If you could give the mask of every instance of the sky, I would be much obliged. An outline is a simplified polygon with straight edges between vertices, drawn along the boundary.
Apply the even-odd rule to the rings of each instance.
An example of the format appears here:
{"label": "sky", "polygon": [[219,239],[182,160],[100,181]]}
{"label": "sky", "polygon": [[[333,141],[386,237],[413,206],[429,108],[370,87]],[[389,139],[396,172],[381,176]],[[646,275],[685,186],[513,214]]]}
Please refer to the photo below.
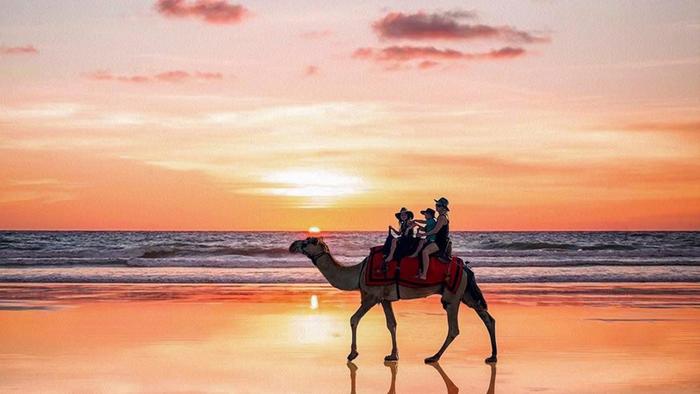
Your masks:
{"label": "sky", "polygon": [[75,1],[4,0],[0,14],[0,229],[241,230],[302,230],[314,225],[324,230],[383,230],[395,222],[393,214],[404,205],[417,213],[444,195],[450,202],[452,230],[700,230],[700,4],[696,1],[410,1],[378,2],[173,0]]}

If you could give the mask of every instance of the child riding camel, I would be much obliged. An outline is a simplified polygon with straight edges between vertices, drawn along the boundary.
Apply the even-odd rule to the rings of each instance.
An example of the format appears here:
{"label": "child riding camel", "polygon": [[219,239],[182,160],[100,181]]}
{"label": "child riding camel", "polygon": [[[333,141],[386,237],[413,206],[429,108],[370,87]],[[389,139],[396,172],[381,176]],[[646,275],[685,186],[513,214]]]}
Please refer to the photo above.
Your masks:
{"label": "child riding camel", "polygon": [[[418,219],[414,220],[419,232],[428,232],[432,230],[436,225],[437,221],[435,218],[436,211],[431,208],[428,208],[425,210],[419,212],[425,216],[425,220],[420,220]],[[422,250],[425,245],[435,242],[436,237],[435,235],[431,235],[420,239],[415,252],[409,257],[413,258],[417,257]]]}

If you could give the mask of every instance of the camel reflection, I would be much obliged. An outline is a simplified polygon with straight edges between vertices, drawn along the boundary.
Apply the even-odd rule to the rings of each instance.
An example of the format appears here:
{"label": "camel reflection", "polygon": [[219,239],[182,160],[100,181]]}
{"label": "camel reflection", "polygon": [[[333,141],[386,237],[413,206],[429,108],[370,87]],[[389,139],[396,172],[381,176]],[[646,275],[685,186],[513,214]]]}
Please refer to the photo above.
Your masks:
{"label": "camel reflection", "polygon": [[[449,377],[438,362],[429,364],[431,366],[437,371],[443,380],[448,394],[455,394],[459,392],[459,389]],[[391,376],[391,380],[388,394],[395,394],[396,392],[395,387],[398,368],[398,362],[386,362],[383,364],[390,369]],[[351,387],[351,394],[356,394],[356,376],[358,367],[353,362],[349,361],[347,365],[350,371]],[[490,382],[486,394],[495,394],[496,364],[489,364],[491,370],[490,373]]]}
{"label": "camel reflection", "polygon": [[438,362],[429,364],[431,366],[439,373],[443,380],[445,384],[447,391],[448,394],[455,394],[459,392],[459,388],[455,385],[449,377],[444,371]]}
{"label": "camel reflection", "polygon": [[351,361],[347,361],[347,365],[350,371],[351,387],[351,394],[356,394],[356,376],[357,366]]}

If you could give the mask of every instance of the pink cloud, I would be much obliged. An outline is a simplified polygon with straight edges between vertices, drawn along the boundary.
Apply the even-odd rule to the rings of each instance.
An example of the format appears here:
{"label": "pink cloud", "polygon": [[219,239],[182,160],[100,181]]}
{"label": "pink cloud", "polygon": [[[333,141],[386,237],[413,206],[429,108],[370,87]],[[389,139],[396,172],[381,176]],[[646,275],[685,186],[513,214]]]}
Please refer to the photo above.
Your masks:
{"label": "pink cloud", "polygon": [[307,76],[311,76],[316,75],[319,73],[319,69],[317,66],[313,65],[309,65],[304,68],[304,75]]}
{"label": "pink cloud", "polygon": [[85,75],[88,79],[99,81],[114,81],[134,83],[145,83],[151,81],[150,77],[142,75],[115,75],[107,71],[103,70],[99,70]]}
{"label": "pink cloud", "polygon": [[158,0],[155,6],[156,10],[161,14],[167,17],[182,18],[197,18],[212,24],[234,24],[239,23],[247,16],[249,12],[244,6],[237,4],[231,4],[226,0],[197,0],[193,1],[185,0]]}
{"label": "pink cloud", "polygon": [[99,70],[85,75],[86,78],[97,81],[113,81],[131,83],[137,83],[165,82],[176,83],[191,80],[219,80],[223,79],[223,74],[216,72],[201,72],[199,71],[192,73],[180,70],[176,70],[166,71],[152,75],[116,75],[104,70]]}
{"label": "pink cloud", "polygon": [[504,47],[499,49],[490,51],[488,52],[474,55],[475,58],[488,59],[503,59],[519,57],[525,55],[526,52],[525,49],[518,47]]}
{"label": "pink cloud", "polygon": [[440,63],[434,61],[428,60],[424,60],[418,64],[418,67],[421,69],[427,69],[435,67],[439,65]]}
{"label": "pink cloud", "polygon": [[352,55],[356,58],[371,59],[377,61],[407,61],[415,59],[427,58],[440,59],[461,59],[464,55],[462,52],[451,49],[440,49],[430,46],[419,47],[411,46],[392,46],[379,49],[371,48],[360,48]]}
{"label": "pink cloud", "polygon": [[199,72],[199,71],[195,73],[195,77],[200,79],[211,80],[222,80],[223,78],[223,74],[219,72]]}
{"label": "pink cloud", "polygon": [[380,63],[389,64],[389,69],[399,69],[398,64],[414,61],[420,61],[417,66],[421,69],[428,69],[438,65],[437,60],[449,61],[464,60],[470,61],[485,60],[497,60],[514,58],[522,56],[526,54],[525,49],[517,47],[506,47],[485,52],[464,52],[453,49],[441,49],[430,46],[424,46],[420,47],[412,46],[392,46],[381,48],[359,48],[353,54],[354,58],[374,61]]}
{"label": "pink cloud", "polygon": [[18,46],[12,47],[0,46],[0,54],[10,55],[33,54],[37,54],[40,52],[32,45],[27,45],[25,46]]}
{"label": "pink cloud", "polygon": [[476,18],[476,13],[469,11],[450,11],[452,12],[432,13],[420,12],[409,14],[398,12],[392,12],[373,23],[372,27],[380,38],[392,40],[400,39],[419,40],[464,40],[487,39],[499,39],[514,42],[526,43],[547,42],[550,38],[537,35],[508,26],[494,26],[482,24],[470,24],[463,21]]}
{"label": "pink cloud", "polygon": [[168,71],[160,73],[155,75],[154,78],[160,81],[171,82],[181,82],[191,77],[191,75],[187,72],[179,70],[172,71]]}

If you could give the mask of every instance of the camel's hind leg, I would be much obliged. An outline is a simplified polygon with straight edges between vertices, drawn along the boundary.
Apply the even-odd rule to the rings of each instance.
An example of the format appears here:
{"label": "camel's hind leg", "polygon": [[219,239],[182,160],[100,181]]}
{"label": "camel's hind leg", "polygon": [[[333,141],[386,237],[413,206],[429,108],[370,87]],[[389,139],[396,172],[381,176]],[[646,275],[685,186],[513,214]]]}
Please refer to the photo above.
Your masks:
{"label": "camel's hind leg", "polygon": [[382,305],[385,315],[386,319],[387,327],[391,335],[392,345],[392,349],[391,354],[385,357],[385,361],[398,361],[398,353],[396,335],[396,330],[397,324],[396,320],[391,303],[392,302],[386,301],[382,301]]}
{"label": "camel's hind leg", "polygon": [[357,327],[361,318],[376,304],[372,302],[368,302],[363,300],[360,306],[357,311],[353,315],[350,320],[352,335],[351,351],[347,357],[348,361],[354,360],[358,355],[357,349],[356,338]]}
{"label": "camel's hind leg", "polygon": [[497,362],[496,326],[495,328],[496,320],[490,314],[483,304],[478,302],[475,302],[468,293],[465,293],[461,301],[474,310],[484,323],[489,334],[492,350],[491,356],[485,359],[485,363],[493,363]]}
{"label": "camel's hind leg", "polygon": [[440,358],[444,352],[454,339],[459,335],[458,318],[458,313],[460,304],[458,299],[453,302],[447,303],[443,303],[444,308],[447,312],[448,324],[448,333],[446,338],[443,344],[436,354],[432,356],[425,359],[425,363],[430,363],[437,362]]}

